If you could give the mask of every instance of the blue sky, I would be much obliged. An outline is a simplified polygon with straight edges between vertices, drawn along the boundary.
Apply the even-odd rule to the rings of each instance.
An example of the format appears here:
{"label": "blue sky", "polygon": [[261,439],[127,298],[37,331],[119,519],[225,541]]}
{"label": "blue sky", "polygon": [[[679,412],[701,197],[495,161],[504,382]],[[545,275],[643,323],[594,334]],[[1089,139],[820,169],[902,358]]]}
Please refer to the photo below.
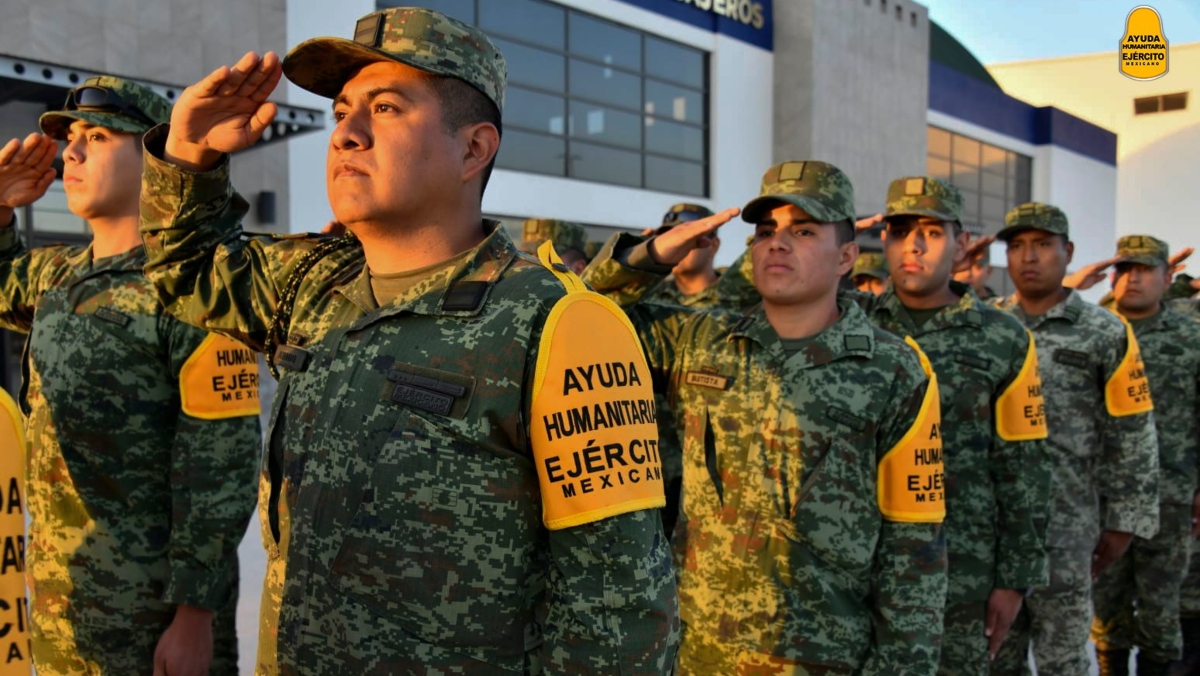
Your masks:
{"label": "blue sky", "polygon": [[1168,43],[1200,42],[1200,3],[1196,0],[1162,0],[1146,2],[1109,0],[918,0],[929,9],[930,17],[957,38],[985,64],[1116,50],[1124,29],[1125,18],[1136,5],[1147,4],[1159,11]]}

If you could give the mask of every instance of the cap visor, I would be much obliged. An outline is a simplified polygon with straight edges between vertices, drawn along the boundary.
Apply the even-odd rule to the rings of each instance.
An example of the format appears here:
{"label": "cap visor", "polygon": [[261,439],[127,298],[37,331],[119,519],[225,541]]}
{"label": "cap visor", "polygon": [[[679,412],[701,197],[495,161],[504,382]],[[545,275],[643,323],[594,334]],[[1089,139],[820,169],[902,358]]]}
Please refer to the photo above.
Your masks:
{"label": "cap visor", "polygon": [[306,90],[326,98],[335,98],[341,91],[346,82],[360,69],[372,63],[386,61],[399,63],[436,75],[458,77],[445,69],[440,69],[417,63],[404,57],[343,38],[335,37],[320,37],[307,40],[294,47],[286,56],[283,63],[284,75],[293,83]]}
{"label": "cap visor", "polygon": [[1046,232],[1050,234],[1062,234],[1056,233],[1047,229],[1029,225],[1018,225],[1004,228],[997,232],[996,236],[997,240],[1006,241],[1021,232],[1032,230],[1036,230]]}
{"label": "cap visor", "polygon": [[1116,264],[1135,264],[1144,265],[1149,267],[1166,266],[1167,262],[1159,258],[1147,255],[1132,255],[1130,256],[1124,256],[1119,259]]}
{"label": "cap visor", "polygon": [[76,121],[82,121],[89,124],[119,132],[134,133],[140,133],[152,128],[147,123],[129,118],[124,114],[95,111],[74,111],[52,111],[42,114],[39,119],[39,127],[43,134],[59,140],[65,139],[70,125]]}
{"label": "cap visor", "polygon": [[750,201],[743,207],[741,215],[742,220],[749,223],[759,223],[770,210],[786,204],[792,205],[805,211],[814,219],[824,222],[833,222],[845,220],[846,216],[834,209],[829,208],[814,198],[807,196],[783,193],[781,194],[761,196]]}
{"label": "cap visor", "polygon": [[958,218],[946,212],[942,212],[932,209],[914,208],[895,211],[889,211],[885,213],[885,220],[891,218],[908,216],[927,217],[949,222],[959,220]]}

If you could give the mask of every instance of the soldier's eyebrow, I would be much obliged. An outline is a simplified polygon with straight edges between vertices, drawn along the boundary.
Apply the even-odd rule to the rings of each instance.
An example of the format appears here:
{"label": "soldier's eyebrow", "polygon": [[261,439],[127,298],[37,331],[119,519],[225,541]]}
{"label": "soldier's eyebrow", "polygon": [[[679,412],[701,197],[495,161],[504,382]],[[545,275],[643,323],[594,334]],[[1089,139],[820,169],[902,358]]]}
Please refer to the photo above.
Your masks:
{"label": "soldier's eyebrow", "polygon": [[[361,98],[365,102],[370,102],[379,96],[385,94],[393,94],[401,98],[408,103],[414,103],[413,98],[405,91],[402,88],[385,86],[373,88],[364,93]],[[332,108],[336,109],[338,105],[349,105],[350,99],[346,94],[340,93],[333,101]]]}

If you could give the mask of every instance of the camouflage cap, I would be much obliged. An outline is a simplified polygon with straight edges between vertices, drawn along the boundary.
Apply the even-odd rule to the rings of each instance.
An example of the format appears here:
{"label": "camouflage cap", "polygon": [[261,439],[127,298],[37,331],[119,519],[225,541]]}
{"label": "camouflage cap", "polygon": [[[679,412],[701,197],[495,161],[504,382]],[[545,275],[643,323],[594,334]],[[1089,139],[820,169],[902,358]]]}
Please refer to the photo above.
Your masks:
{"label": "camouflage cap", "polygon": [[1169,246],[1166,242],[1148,235],[1129,235],[1120,238],[1117,243],[1117,255],[1120,259],[1119,263],[1135,263],[1153,267],[1162,265],[1167,266],[1169,259]]}
{"label": "camouflage cap", "polygon": [[882,280],[886,280],[889,276],[886,259],[883,254],[876,252],[861,252],[855,262],[850,275],[851,279],[861,275],[866,275]]}
{"label": "camouflage cap", "polygon": [[1008,212],[1005,218],[1005,227],[996,234],[997,239],[1006,240],[1019,232],[1032,229],[1040,230],[1059,235],[1069,239],[1069,230],[1068,219],[1062,210],[1052,205],[1034,202],[1030,202],[1015,207]]}
{"label": "camouflage cap", "polygon": [[692,203],[679,203],[672,206],[664,215],[662,221],[661,226],[674,226],[684,222],[702,219],[713,215],[713,211],[710,209],[701,205]]}
{"label": "camouflage cap", "polygon": [[478,89],[502,111],[507,77],[505,60],[501,52],[481,30],[433,10],[414,7],[395,7],[368,14],[357,21],[353,40],[336,37],[320,37],[304,41],[290,51],[283,62],[284,74],[297,86],[327,98],[337,97],[346,82],[361,68],[375,62],[392,60],[435,75],[458,78]]}
{"label": "camouflage cap", "polygon": [[[170,101],[144,85],[122,78],[110,76],[96,76],[86,80],[83,84],[71,91],[63,110],[45,112],[39,119],[39,126],[43,134],[62,141],[66,136],[68,127],[76,120],[119,132],[142,133],[159,124],[169,121],[172,105]],[[107,98],[103,105],[81,105],[82,92],[85,88],[106,90],[100,97]]]}
{"label": "camouflage cap", "polygon": [[523,243],[536,246],[547,239],[551,241],[559,252],[572,249],[584,255],[587,245],[587,234],[585,229],[581,224],[555,219],[527,219],[523,225]]}
{"label": "camouflage cap", "polygon": [[746,204],[741,213],[742,220],[751,223],[758,223],[768,211],[782,204],[791,204],[805,211],[815,219],[823,222],[854,221],[855,217],[853,188],[848,177],[838,167],[819,161],[791,161],[773,165],[763,176],[760,196]]}
{"label": "camouflage cap", "polygon": [[917,176],[894,179],[889,185],[885,210],[885,219],[900,216],[924,216],[945,221],[956,221],[961,223],[963,201],[961,193],[952,185],[932,177]]}

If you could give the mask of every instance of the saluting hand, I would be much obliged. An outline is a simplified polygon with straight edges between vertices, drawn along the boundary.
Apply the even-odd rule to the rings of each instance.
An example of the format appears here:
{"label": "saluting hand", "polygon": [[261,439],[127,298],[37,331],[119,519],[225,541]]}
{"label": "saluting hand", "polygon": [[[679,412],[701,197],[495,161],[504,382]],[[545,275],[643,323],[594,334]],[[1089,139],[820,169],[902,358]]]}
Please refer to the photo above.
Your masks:
{"label": "saluting hand", "polygon": [[963,258],[954,264],[952,271],[955,273],[964,272],[970,269],[974,263],[982,258],[986,249],[997,239],[994,235],[985,235],[971,240],[965,249]]}
{"label": "saluting hand", "polygon": [[884,220],[884,214],[880,213],[872,216],[857,220],[855,223],[855,228],[856,234],[860,234],[870,229]]}
{"label": "saluting hand", "polygon": [[713,241],[710,235],[741,212],[739,208],[730,208],[705,218],[680,224],[649,240],[649,250],[652,257],[657,264],[674,266],[684,259],[692,250],[712,246]]}
{"label": "saluting hand", "polygon": [[1119,262],[1120,257],[1114,257],[1084,266],[1077,271],[1066,276],[1063,281],[1063,286],[1081,291],[1089,289],[1105,279],[1109,268]]}
{"label": "saluting hand", "polygon": [[1168,267],[1172,276],[1176,275],[1183,271],[1186,267],[1183,263],[1194,253],[1194,248],[1190,247],[1186,247],[1171,255],[1168,260]]}
{"label": "saluting hand", "polygon": [[[33,132],[23,140],[13,139],[0,148],[0,209],[10,210],[31,204],[43,196],[55,177],[55,170],[51,167],[57,153],[57,143],[49,137]],[[7,225],[12,215],[8,214],[0,227]]]}
{"label": "saluting hand", "polygon": [[272,51],[260,57],[256,52],[249,52],[232,67],[222,66],[197,83],[185,89],[174,106],[171,118],[171,127],[165,147],[166,157],[171,162],[191,171],[207,170],[216,164],[222,154],[240,151],[255,144],[278,112],[276,105],[267,101],[282,76],[282,67],[279,57]]}

